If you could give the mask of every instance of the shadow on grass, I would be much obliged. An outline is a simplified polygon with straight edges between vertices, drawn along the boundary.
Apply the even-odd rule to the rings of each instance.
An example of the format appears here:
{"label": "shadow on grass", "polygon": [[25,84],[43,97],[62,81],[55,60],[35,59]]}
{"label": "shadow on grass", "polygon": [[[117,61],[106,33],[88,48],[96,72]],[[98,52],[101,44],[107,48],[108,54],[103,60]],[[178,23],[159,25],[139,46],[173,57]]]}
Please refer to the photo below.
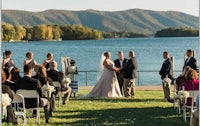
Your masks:
{"label": "shadow on grass", "polygon": [[162,99],[148,98],[143,99],[139,98],[141,99],[137,98],[73,98],[75,99],[70,99],[70,101],[74,101],[72,100],[76,101],[77,100],[82,101],[80,100],[85,101],[86,99],[86,101],[90,100],[91,101],[96,101],[111,102],[162,102],[167,100]]}
{"label": "shadow on grass", "polygon": [[[166,108],[158,107],[153,107],[151,108],[126,108],[114,109],[94,110],[89,110],[73,111],[75,110],[69,111],[71,110],[65,111],[55,111],[58,113],[79,113],[79,114],[59,116],[53,116],[53,118],[63,118],[63,123],[62,120],[59,122],[49,123],[52,125],[74,125],[72,126],[80,125],[89,126],[94,125],[99,126],[106,125],[104,126],[111,125],[115,125],[128,126],[126,125],[135,126],[187,126],[190,124],[188,123],[184,123],[184,122],[181,116],[176,113],[174,109],[170,107]],[[73,122],[66,122],[65,118],[70,119],[75,119],[77,120]]]}

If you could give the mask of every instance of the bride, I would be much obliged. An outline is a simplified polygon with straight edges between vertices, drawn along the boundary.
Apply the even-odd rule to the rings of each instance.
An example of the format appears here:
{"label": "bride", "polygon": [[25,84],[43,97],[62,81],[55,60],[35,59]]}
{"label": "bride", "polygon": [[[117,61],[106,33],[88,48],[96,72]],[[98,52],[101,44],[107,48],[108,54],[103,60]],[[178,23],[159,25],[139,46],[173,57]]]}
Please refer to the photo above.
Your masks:
{"label": "bride", "polygon": [[119,69],[115,67],[113,62],[112,62],[110,58],[111,58],[111,53],[109,52],[105,52],[102,56],[101,61],[101,65],[100,63],[101,69],[102,71],[97,83],[90,93],[89,92],[88,97],[122,97],[119,86],[115,71],[118,71]]}

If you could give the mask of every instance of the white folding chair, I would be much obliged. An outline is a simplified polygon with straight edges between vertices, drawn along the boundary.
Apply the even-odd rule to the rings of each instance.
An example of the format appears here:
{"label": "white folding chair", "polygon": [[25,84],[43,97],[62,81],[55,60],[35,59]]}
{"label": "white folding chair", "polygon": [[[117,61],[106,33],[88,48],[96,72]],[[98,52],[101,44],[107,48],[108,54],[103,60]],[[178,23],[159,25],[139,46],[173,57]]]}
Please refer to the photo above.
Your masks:
{"label": "white folding chair", "polygon": [[40,124],[40,114],[39,99],[39,95],[37,91],[35,90],[28,90],[21,89],[17,90],[16,94],[20,94],[25,98],[36,98],[37,100],[36,106],[33,108],[27,108],[29,109],[25,108],[28,110],[36,110],[37,113],[36,118],[36,123]]}
{"label": "white folding chair", "polygon": [[53,81],[53,83],[54,87],[58,89],[58,92],[57,93],[59,98],[58,101],[58,105],[59,107],[62,101],[62,97],[61,84],[59,81]]}
{"label": "white folding chair", "polygon": [[199,90],[186,90],[189,92],[189,96],[185,101],[184,105],[183,106],[183,118],[185,122],[187,121],[187,117],[189,117],[191,116],[187,114],[187,110],[189,110],[190,114],[196,109],[197,109],[194,105],[194,101],[196,98],[197,94],[199,94]]}
{"label": "white folding chair", "polygon": [[[19,123],[19,117],[22,116],[23,118],[23,126],[26,126],[27,124],[26,114],[25,103],[24,98],[21,94],[17,94],[15,95],[14,95],[12,103],[14,104],[14,107],[15,111],[14,111],[16,118],[17,116],[17,120]],[[22,104],[22,107],[19,105]]]}

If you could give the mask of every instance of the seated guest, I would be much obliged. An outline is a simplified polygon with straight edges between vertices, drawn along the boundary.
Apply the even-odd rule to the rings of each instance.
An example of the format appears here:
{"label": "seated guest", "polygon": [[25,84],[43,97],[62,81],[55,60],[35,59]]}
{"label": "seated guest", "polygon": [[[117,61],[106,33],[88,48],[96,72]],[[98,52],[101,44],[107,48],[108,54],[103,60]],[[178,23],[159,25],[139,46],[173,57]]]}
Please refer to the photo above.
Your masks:
{"label": "seated guest", "polygon": [[47,59],[43,61],[43,65],[48,71],[50,68],[51,63],[53,60],[53,54],[52,53],[48,53],[47,55]]}
{"label": "seated guest", "polygon": [[176,89],[177,91],[181,90],[181,88],[183,84],[183,83],[187,81],[187,77],[189,72],[191,69],[191,67],[190,66],[186,66],[186,68],[185,66],[182,73],[176,80]]}
{"label": "seated guest", "polygon": [[[53,82],[51,78],[47,77],[47,75],[46,68],[44,66],[36,65],[37,68],[38,66],[36,73],[36,75],[31,78],[39,79],[41,84],[41,86],[43,86],[47,84],[48,81],[49,85],[53,86]],[[53,111],[55,110],[55,102],[54,95],[52,92],[50,99],[49,97],[50,106],[50,110]]]}
{"label": "seated guest", "polygon": [[183,84],[184,90],[199,90],[199,85],[198,74],[195,70],[191,69],[188,74],[186,78],[187,78],[187,81]]}
{"label": "seated guest", "polygon": [[[185,78],[188,79],[181,85],[183,86],[179,89],[183,90],[187,90],[185,91],[190,90],[199,90],[199,84],[198,75],[196,71],[192,69],[188,70],[188,71]],[[179,98],[177,95],[176,97],[168,99],[168,102],[174,103],[174,100],[180,99]]]}
{"label": "seated guest", "polygon": [[[45,115],[46,123],[48,123],[49,118],[51,115],[52,114],[50,110],[50,104],[48,100],[49,99],[43,98],[44,95],[42,94],[40,81],[37,79],[31,78],[32,72],[32,68],[30,64],[26,64],[28,65],[24,65],[24,77],[17,81],[16,84],[16,90],[20,89],[31,90],[36,90],[38,93],[40,97],[40,106],[43,106],[44,107],[44,111]],[[25,104],[26,108],[30,108],[35,107],[36,99],[25,99]]]}
{"label": "seated guest", "polygon": [[16,92],[16,86],[15,82],[11,81],[12,75],[11,73],[12,69],[11,71],[7,69],[4,69],[4,71],[6,75],[6,80],[4,84],[8,86],[9,88],[15,92]]}
{"label": "seated guest", "polygon": [[63,79],[64,76],[63,73],[58,71],[57,68],[57,64],[54,60],[51,64],[50,71],[47,71],[47,76],[49,77],[54,81],[59,81],[61,84],[61,88],[62,94],[64,94],[63,104],[66,104],[69,100],[69,99],[71,92],[72,89],[68,86],[65,86],[65,85],[61,83]]}
{"label": "seated guest", "polygon": [[11,74],[12,78],[11,76],[11,81],[15,82],[21,78],[20,73],[20,69],[16,67],[15,67],[11,70]]}
{"label": "seated guest", "polygon": [[190,120],[192,120],[190,126],[199,126],[199,93],[196,98],[196,100],[195,104],[197,108],[193,113],[192,119]]}
{"label": "seated guest", "polygon": [[27,52],[26,55],[27,59],[24,61],[24,65],[28,65],[26,64],[32,65],[30,66],[34,69],[36,64],[38,63],[33,59],[33,53],[31,52]]}
{"label": "seated guest", "polygon": [[12,53],[11,51],[5,51],[5,59],[4,57],[2,67],[5,68],[9,68],[14,66],[14,61],[11,59]]}
{"label": "seated guest", "polygon": [[[13,94],[10,88],[6,85],[5,86],[6,76],[3,70],[2,71],[2,93],[8,93],[9,97],[13,100]],[[17,124],[17,120],[16,120],[13,108],[10,106],[12,105],[8,106],[7,107],[7,117],[6,121],[14,124]]]}

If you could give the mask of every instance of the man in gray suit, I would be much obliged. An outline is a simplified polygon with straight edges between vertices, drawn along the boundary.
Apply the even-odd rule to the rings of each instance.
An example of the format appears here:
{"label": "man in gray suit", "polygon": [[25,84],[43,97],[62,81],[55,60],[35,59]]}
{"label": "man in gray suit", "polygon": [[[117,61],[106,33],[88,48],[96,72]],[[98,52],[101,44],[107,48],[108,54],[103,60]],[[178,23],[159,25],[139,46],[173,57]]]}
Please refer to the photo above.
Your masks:
{"label": "man in gray suit", "polygon": [[126,97],[134,97],[135,93],[135,81],[137,77],[137,60],[136,60],[134,51],[130,51],[129,53],[129,57],[130,59],[126,62],[125,66],[120,70],[124,72],[123,79],[124,77],[124,82],[123,89],[125,98]]}

